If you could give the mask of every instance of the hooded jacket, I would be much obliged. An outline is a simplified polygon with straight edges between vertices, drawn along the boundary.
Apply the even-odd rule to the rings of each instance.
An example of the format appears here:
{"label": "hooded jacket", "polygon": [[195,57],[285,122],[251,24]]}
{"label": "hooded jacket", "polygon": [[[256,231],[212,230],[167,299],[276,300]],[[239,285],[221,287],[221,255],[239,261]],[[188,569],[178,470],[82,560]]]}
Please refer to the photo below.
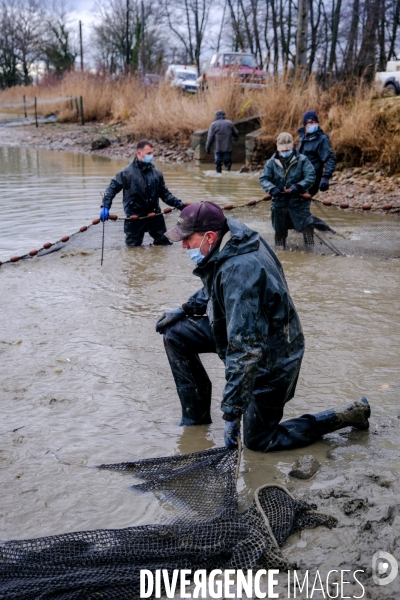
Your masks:
{"label": "hooded jacket", "polygon": [[274,389],[288,387],[285,403],[293,397],[290,384],[295,366],[300,364],[304,351],[304,339],[299,318],[290,295],[281,264],[269,246],[260,235],[238,220],[228,217],[227,222],[230,231],[224,238],[219,251],[204,259],[193,273],[201,279],[204,287],[190,298],[184,306],[186,313],[208,315],[218,354],[225,364],[225,385],[221,407],[229,418],[238,417],[245,412],[252,396],[258,369],[262,366],[267,385]]}
{"label": "hooded jacket", "polygon": [[315,170],[318,184],[321,178],[324,177],[330,178],[335,170],[336,164],[336,157],[334,152],[332,149],[328,135],[323,132],[320,128],[314,133],[306,135],[306,130],[304,126],[298,130],[299,140],[298,151],[306,156],[311,162]]}
{"label": "hooded jacket", "polygon": [[213,144],[214,144],[214,152],[232,152],[232,137],[236,142],[238,139],[239,133],[231,121],[226,119],[224,111],[217,111],[214,122],[211,125],[209,129],[205,148],[207,153],[209,153]]}
{"label": "hooded jacket", "polygon": [[106,190],[104,196],[104,205],[110,209],[113,200],[117,193],[123,190],[123,204],[126,217],[129,217],[134,214],[141,216],[147,215],[150,212],[160,213],[159,198],[168,205],[182,210],[184,206],[183,202],[174,196],[167,188],[164,181],[163,174],[151,164],[141,162],[136,158],[129,165],[117,173]]}
{"label": "hooded jacket", "polygon": [[303,155],[294,150],[293,154],[289,163],[286,167],[280,159],[278,151],[266,162],[263,172],[259,179],[260,184],[264,191],[269,193],[276,187],[283,192],[294,184],[297,185],[302,193],[307,191],[314,184],[316,176],[312,165],[308,159]]}

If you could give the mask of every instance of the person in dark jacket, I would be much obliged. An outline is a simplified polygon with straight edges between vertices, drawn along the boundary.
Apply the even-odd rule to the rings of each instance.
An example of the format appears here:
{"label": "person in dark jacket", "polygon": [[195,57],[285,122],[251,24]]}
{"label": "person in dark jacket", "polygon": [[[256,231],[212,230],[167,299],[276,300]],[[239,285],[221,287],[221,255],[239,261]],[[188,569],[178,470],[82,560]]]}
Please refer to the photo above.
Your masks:
{"label": "person in dark jacket", "polygon": [[165,236],[166,227],[159,204],[159,199],[172,207],[182,210],[185,205],[169,191],[164,182],[163,174],[151,164],[153,159],[154,148],[150,141],[142,140],[137,143],[137,157],[113,178],[105,193],[100,215],[102,221],[107,220],[109,216],[109,210],[116,194],[123,190],[123,206],[127,219],[133,215],[141,217],[153,212],[158,216],[152,218],[124,221],[124,230],[126,237],[126,245],[131,246],[138,246],[142,244],[145,232],[149,232],[150,236],[154,239],[154,245],[170,245],[171,243]]}
{"label": "person in dark jacket", "polygon": [[329,188],[329,181],[332,176],[336,166],[336,156],[332,149],[328,135],[320,128],[317,112],[310,110],[303,115],[303,127],[298,130],[299,140],[298,151],[309,159],[315,169],[316,177],[315,182],[308,192],[313,196],[319,191],[326,192]]}
{"label": "person in dark jacket", "polygon": [[197,267],[193,273],[201,279],[203,287],[179,308],[163,313],[156,325],[156,331],[163,334],[165,347],[182,407],[182,418],[180,425],[210,424],[211,382],[200,360],[200,353],[217,353],[225,365],[225,385],[221,407],[225,424],[225,443],[228,448],[236,447],[243,416],[244,443],[249,449],[265,452],[301,447],[312,443],[328,432],[348,426],[367,430],[370,410],[367,400],[363,398],[343,408],[314,414],[307,414],[281,422],[285,404],[294,396],[304,351],[304,338],[299,318],[289,292],[282,266],[272,250],[259,234],[234,218],[226,219],[220,207],[210,201],[191,204],[183,210],[176,226],[165,234],[171,241],[180,241]]}
{"label": "person in dark jacket", "polygon": [[293,138],[290,133],[282,132],[277,139],[277,151],[266,163],[262,174],[259,179],[260,184],[264,191],[272,195],[272,223],[275,233],[275,245],[284,248],[289,229],[294,229],[303,233],[305,244],[311,246],[314,242],[313,230],[314,218],[310,211],[310,199],[305,199],[302,195],[312,187],[315,181],[315,171],[307,157],[297,152],[294,148]]}
{"label": "person in dark jacket", "polygon": [[224,164],[227,171],[230,171],[232,164],[232,138],[237,142],[239,133],[231,121],[227,119],[224,111],[218,110],[215,114],[215,119],[209,129],[206,144],[206,153],[209,154],[211,150],[211,146],[214,145],[216,172],[221,174],[222,170],[222,164]]}

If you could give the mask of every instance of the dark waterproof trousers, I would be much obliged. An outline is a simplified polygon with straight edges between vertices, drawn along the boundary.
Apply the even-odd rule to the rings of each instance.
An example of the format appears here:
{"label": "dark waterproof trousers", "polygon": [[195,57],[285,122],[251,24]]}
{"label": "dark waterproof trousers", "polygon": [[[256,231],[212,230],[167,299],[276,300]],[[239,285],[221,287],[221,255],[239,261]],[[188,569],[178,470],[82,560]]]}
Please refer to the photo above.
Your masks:
{"label": "dark waterproof trousers", "polygon": [[232,161],[232,152],[215,152],[215,158],[216,172],[221,173],[222,171],[222,165],[224,164],[227,171],[231,171]]}
{"label": "dark waterproof trousers", "polygon": [[[247,409],[243,416],[243,439],[246,447],[254,451],[267,452],[306,446],[313,443],[321,437],[315,416],[310,414],[280,422],[287,399],[293,397],[301,365],[301,359],[292,365],[291,371],[286,374],[285,383],[281,388],[272,389],[269,385],[270,375],[260,368],[254,385],[253,396]],[[172,325],[164,332],[164,344],[175,381],[182,408],[182,418],[181,425],[211,424],[210,408],[211,404],[211,383],[198,354],[207,353],[217,353],[208,317],[200,317],[186,318]]]}
{"label": "dark waterproof trousers", "polygon": [[135,221],[127,220],[124,223],[124,230],[126,237],[126,244],[129,246],[139,246],[142,244],[145,232],[149,232],[150,236],[154,239],[154,245],[170,245],[171,243],[165,235],[166,229],[165,221],[163,215],[158,215],[152,218],[136,220]]}

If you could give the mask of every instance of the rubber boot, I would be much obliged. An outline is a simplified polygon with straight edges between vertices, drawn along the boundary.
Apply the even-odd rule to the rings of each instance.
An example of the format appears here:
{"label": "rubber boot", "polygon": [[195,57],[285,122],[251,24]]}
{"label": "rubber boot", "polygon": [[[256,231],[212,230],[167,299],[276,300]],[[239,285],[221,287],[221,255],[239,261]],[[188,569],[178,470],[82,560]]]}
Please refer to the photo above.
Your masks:
{"label": "rubber boot", "polygon": [[222,162],[217,162],[216,165],[216,172],[218,173],[222,173]]}
{"label": "rubber boot", "polygon": [[369,404],[366,398],[364,397],[338,409],[332,409],[315,414],[317,425],[320,435],[323,435],[350,426],[360,430],[366,430],[369,428],[369,424],[368,420],[371,412]]}
{"label": "rubber boot", "polygon": [[231,171],[232,163],[233,162],[227,162],[226,164],[225,162],[225,167],[227,172],[230,172]]}
{"label": "rubber boot", "polygon": [[153,245],[156,246],[165,246],[172,245],[172,243],[164,234],[162,237],[155,239],[154,240]]}
{"label": "rubber boot", "polygon": [[286,239],[287,235],[283,233],[280,233],[276,232],[275,235],[275,246],[279,247],[283,249],[285,248],[286,244]]}
{"label": "rubber boot", "polygon": [[306,246],[310,246],[314,245],[314,230],[312,225],[309,225],[302,230],[304,242]]}
{"label": "rubber boot", "polygon": [[201,390],[194,386],[188,386],[177,388],[178,395],[180,399],[182,410],[182,419],[178,426],[189,425],[187,426],[198,425],[207,425],[212,423],[210,412],[211,400],[211,384],[206,384],[202,386]]}

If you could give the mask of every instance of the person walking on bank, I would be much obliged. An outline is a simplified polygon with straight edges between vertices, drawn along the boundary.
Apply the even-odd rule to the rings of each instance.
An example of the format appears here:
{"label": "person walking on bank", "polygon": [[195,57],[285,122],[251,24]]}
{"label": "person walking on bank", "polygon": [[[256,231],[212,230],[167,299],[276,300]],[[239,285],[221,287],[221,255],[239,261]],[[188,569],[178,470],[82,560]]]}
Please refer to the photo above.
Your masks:
{"label": "person walking on bank", "polygon": [[316,177],[315,182],[308,192],[313,196],[319,191],[326,192],[329,188],[329,181],[332,176],[336,166],[336,157],[331,145],[328,135],[320,128],[317,112],[310,110],[303,115],[303,127],[298,130],[299,140],[298,151],[309,159],[315,169]]}
{"label": "person walking on bank", "polygon": [[216,170],[217,174],[222,172],[222,164],[224,164],[227,172],[231,170],[232,162],[232,138],[237,142],[239,134],[232,122],[226,118],[225,111],[217,110],[215,114],[215,118],[209,129],[206,144],[206,153],[209,154],[211,150],[211,146],[214,145],[214,150]]}
{"label": "person walking on bank", "polygon": [[201,279],[203,287],[179,308],[164,313],[157,322],[156,331],[164,335],[164,344],[175,382],[182,409],[181,425],[191,426],[211,423],[211,382],[198,355],[202,353],[217,353],[225,365],[225,385],[221,406],[225,423],[225,443],[228,448],[237,447],[242,416],[244,443],[249,449],[264,452],[289,449],[309,445],[327,433],[349,426],[367,430],[370,407],[365,397],[343,408],[327,410],[316,414],[307,414],[281,422],[285,404],[294,397],[304,351],[304,338],[299,318],[290,295],[282,267],[274,252],[260,235],[238,220],[230,217],[226,219],[220,207],[211,202],[197,202],[183,210],[176,226],[165,233],[171,241],[180,241],[192,261],[197,265],[193,274]]}
{"label": "person walking on bank", "polygon": [[153,159],[154,148],[151,142],[147,140],[142,140],[137,143],[137,155],[133,162],[116,174],[107,188],[104,195],[104,201],[99,217],[103,221],[108,219],[112,202],[117,193],[123,190],[123,203],[125,214],[128,219],[133,215],[141,217],[153,212],[160,215],[152,218],[136,220],[128,220],[124,222],[124,230],[126,237],[126,245],[131,246],[138,246],[142,244],[145,232],[149,232],[150,236],[154,239],[154,245],[170,245],[171,243],[164,235],[166,230],[165,221],[159,205],[159,198],[170,206],[181,210],[185,207],[184,203],[173,195],[165,185],[163,174],[151,164]]}
{"label": "person walking on bank", "polygon": [[304,241],[307,246],[314,243],[313,227],[315,219],[310,211],[310,199],[304,199],[302,195],[312,187],[315,181],[315,172],[313,166],[306,156],[298,153],[294,148],[293,138],[290,133],[282,132],[277,139],[277,151],[266,163],[262,174],[259,179],[260,184],[264,191],[272,196],[271,210],[272,214],[272,223],[275,233],[275,246],[285,247],[288,230],[293,229],[303,233]]}

